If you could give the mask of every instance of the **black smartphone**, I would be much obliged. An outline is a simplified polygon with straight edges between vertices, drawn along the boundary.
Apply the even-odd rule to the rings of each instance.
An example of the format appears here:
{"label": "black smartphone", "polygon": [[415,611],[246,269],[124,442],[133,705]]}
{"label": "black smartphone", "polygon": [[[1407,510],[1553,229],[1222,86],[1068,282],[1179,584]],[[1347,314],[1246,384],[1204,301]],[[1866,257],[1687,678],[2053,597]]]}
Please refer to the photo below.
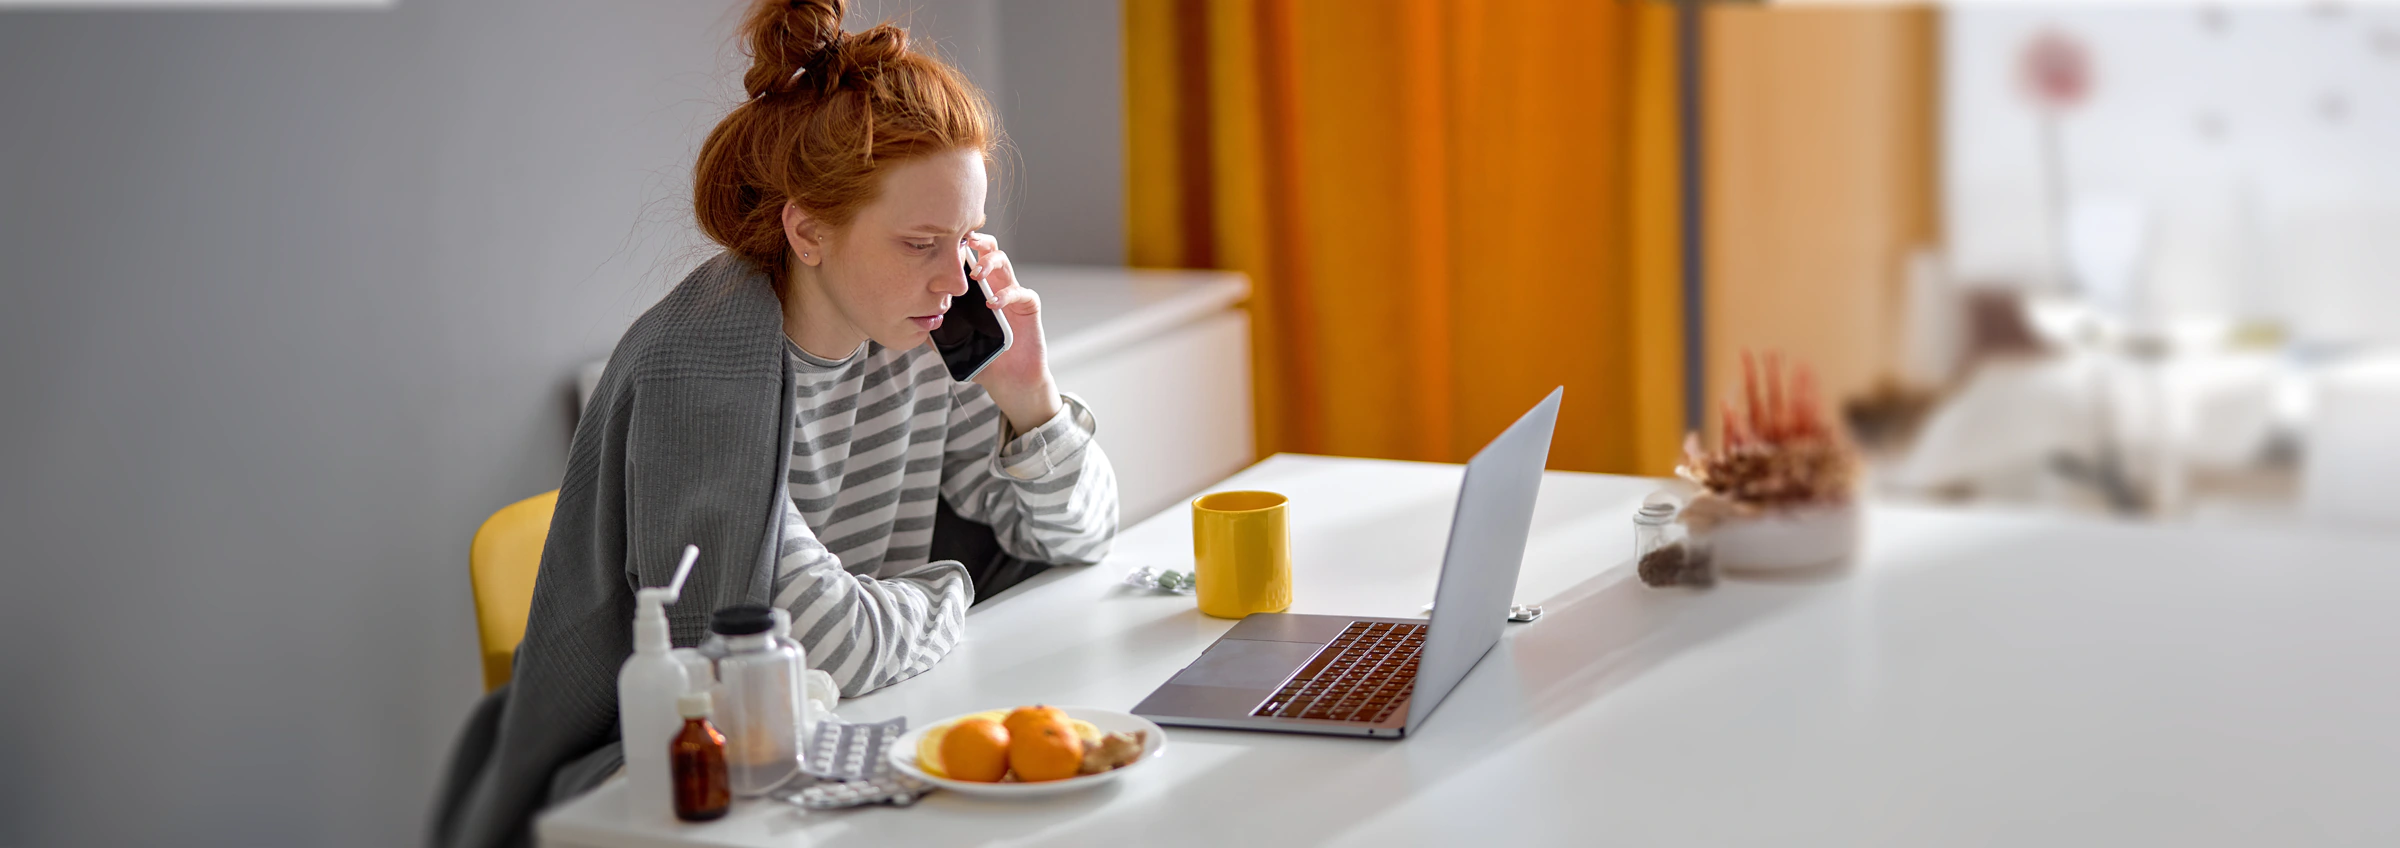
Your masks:
{"label": "black smartphone", "polygon": [[992,298],[988,284],[974,277],[975,267],[971,258],[964,262],[971,288],[967,296],[954,299],[941,324],[931,332],[932,341],[954,379],[961,382],[969,381],[1012,344],[1014,338],[1001,315],[987,304]]}

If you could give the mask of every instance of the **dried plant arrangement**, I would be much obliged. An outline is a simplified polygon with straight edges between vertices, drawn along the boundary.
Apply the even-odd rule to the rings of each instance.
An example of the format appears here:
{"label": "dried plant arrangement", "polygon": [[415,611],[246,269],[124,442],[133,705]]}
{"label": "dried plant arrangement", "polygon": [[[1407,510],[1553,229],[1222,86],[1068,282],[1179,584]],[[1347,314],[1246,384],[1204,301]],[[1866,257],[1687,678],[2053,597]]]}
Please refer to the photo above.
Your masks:
{"label": "dried plant arrangement", "polygon": [[1768,353],[1763,381],[1756,357],[1746,350],[1743,354],[1743,407],[1738,413],[1731,402],[1720,403],[1721,443],[1714,451],[1706,450],[1698,433],[1686,435],[1683,460],[1676,473],[1705,490],[1687,509],[1684,519],[1700,530],[1725,518],[1807,506],[1836,506],[1850,503],[1859,469],[1858,451],[1838,428],[1829,425],[1823,414],[1813,374],[1804,364],[1793,367],[1787,388],[1781,356]]}

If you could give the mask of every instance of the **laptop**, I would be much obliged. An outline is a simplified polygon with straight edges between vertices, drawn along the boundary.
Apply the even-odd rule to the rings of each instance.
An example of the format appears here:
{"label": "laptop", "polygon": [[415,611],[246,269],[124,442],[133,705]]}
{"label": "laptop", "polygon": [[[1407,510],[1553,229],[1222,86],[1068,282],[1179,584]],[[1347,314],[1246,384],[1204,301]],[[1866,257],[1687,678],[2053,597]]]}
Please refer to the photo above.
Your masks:
{"label": "laptop", "polygon": [[1134,713],[1162,725],[1394,738],[1420,727],[1449,692],[1497,642],[1510,607],[1564,387],[1555,389],[1469,461],[1460,489],[1430,617],[1422,619],[1274,613],[1249,615],[1134,708]]}

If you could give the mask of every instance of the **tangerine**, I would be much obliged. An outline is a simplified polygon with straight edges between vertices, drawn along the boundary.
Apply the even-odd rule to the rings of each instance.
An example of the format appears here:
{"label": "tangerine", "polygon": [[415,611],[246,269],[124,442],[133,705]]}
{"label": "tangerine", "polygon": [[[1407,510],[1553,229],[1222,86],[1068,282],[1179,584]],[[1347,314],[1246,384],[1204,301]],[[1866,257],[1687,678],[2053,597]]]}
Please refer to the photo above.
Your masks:
{"label": "tangerine", "polygon": [[1047,720],[1055,720],[1063,723],[1069,720],[1063,711],[1056,707],[1040,705],[1018,707],[1008,714],[1003,724],[1013,738],[1025,735],[1036,723]]}
{"label": "tangerine", "polygon": [[941,742],[940,750],[942,771],[953,779],[978,782],[999,782],[1010,768],[1013,748],[1009,731],[998,722],[980,717],[961,720],[948,729]]}
{"label": "tangerine", "polygon": [[1063,779],[1078,776],[1083,758],[1083,742],[1075,730],[1064,721],[1053,719],[1030,722],[1027,734],[1010,736],[1008,762],[1020,781],[1035,782]]}

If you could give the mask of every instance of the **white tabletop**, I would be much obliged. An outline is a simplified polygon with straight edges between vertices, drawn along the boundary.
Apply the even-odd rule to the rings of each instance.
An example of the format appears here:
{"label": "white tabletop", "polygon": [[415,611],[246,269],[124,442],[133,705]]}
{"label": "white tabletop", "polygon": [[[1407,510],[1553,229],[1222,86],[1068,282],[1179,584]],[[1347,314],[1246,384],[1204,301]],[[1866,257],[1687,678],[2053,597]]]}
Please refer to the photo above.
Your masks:
{"label": "white tabletop", "polygon": [[[1118,783],[1079,796],[1005,803],[937,793],[912,807],[816,812],[752,801],[721,822],[645,830],[624,825],[615,782],[561,807],[539,823],[547,845],[1294,844],[2058,845],[2400,844],[2400,538],[2217,528],[2164,529],[2040,516],[1871,508],[1865,552],[1851,571],[1794,582],[1730,581],[1709,592],[1646,589],[1630,574],[1630,514],[1653,480],[1555,472],[1546,477],[1516,598],[1548,607],[1542,621],[1514,626],[1428,721],[1402,742],[1171,728],[1168,754]],[[1175,510],[1127,530],[1104,565],[1048,574],[974,610],[966,643],[928,674],[842,706],[845,718],[933,720],[966,711],[1037,702],[1129,708],[1231,625],[1198,615],[1189,598],[1124,592],[1114,584],[1133,565],[1189,566],[1189,519]],[[1219,487],[1281,490],[1292,497],[1296,612],[1411,616],[1431,596],[1459,466],[1282,456],[1263,462]]]}

